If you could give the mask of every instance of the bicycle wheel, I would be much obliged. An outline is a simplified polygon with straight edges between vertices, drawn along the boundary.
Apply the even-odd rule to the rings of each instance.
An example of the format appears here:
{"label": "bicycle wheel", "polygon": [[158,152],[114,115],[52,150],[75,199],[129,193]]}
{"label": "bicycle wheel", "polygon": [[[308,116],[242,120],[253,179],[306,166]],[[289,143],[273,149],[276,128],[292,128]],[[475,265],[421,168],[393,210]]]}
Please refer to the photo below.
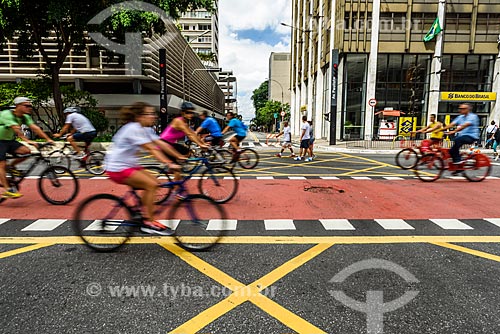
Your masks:
{"label": "bicycle wheel", "polygon": [[56,205],[62,205],[70,203],[76,196],[79,190],[79,184],[75,175],[67,168],[60,166],[50,166],[42,173],[38,182],[38,190],[42,197],[49,203]]}
{"label": "bicycle wheel", "polygon": [[218,203],[226,203],[234,197],[238,189],[238,180],[234,174],[229,168],[221,166],[214,166],[204,171],[201,178],[198,183],[198,188],[201,194],[209,197]]}
{"label": "bicycle wheel", "polygon": [[224,163],[228,163],[232,160],[233,154],[227,149],[215,149],[214,155],[215,159],[219,161],[223,161]]}
{"label": "bicycle wheel", "polygon": [[255,150],[247,148],[243,149],[239,156],[238,162],[241,167],[245,169],[252,169],[256,167],[259,161],[259,156],[258,154]]}
{"label": "bicycle wheel", "polygon": [[105,154],[99,151],[92,151],[87,158],[86,163],[86,168],[88,172],[94,175],[100,175],[104,174],[105,170],[104,162]]}
{"label": "bicycle wheel", "polygon": [[[50,166],[61,166],[69,170],[70,170],[71,164],[71,160],[69,156],[65,154],[62,150],[52,151],[47,157],[47,161],[48,160]],[[56,168],[56,172],[61,173],[61,174],[65,172],[64,168],[60,170]]]}
{"label": "bicycle wheel", "polygon": [[188,195],[185,199],[176,201],[171,208],[168,214],[169,221],[173,222],[175,229],[175,236],[180,246],[187,250],[196,251],[208,250],[218,242],[228,228],[228,223],[225,212],[222,206],[206,196],[202,195]]}
{"label": "bicycle wheel", "polygon": [[488,157],[483,154],[474,154],[467,158],[464,162],[464,170],[463,174],[469,181],[474,182],[478,182],[482,181],[490,174],[491,170],[491,163]]}
{"label": "bicycle wheel", "polygon": [[422,181],[427,182],[431,182],[435,181],[440,178],[444,170],[444,163],[442,158],[436,155],[431,153],[432,154],[427,154],[420,157],[417,163],[414,168],[414,171],[417,177]]}
{"label": "bicycle wheel", "polygon": [[406,148],[398,152],[398,153],[395,158],[395,161],[397,165],[398,166],[404,170],[406,170],[414,168],[417,163],[418,159],[418,155],[416,151],[411,148]]}
{"label": "bicycle wheel", "polygon": [[76,209],[73,222],[73,228],[76,234],[84,241],[87,246],[96,251],[103,252],[108,252],[116,250],[128,241],[139,221],[133,221],[133,214],[130,208],[120,198],[110,194],[98,194],[84,200]]}
{"label": "bicycle wheel", "polygon": [[[145,166],[144,168],[150,173],[154,175],[156,178],[160,179],[162,183],[168,182],[172,181],[168,173],[165,173],[165,170],[159,167],[155,166]],[[157,189],[155,200],[155,204],[158,205],[166,201],[170,195],[172,191],[172,188],[165,188],[161,187]]]}

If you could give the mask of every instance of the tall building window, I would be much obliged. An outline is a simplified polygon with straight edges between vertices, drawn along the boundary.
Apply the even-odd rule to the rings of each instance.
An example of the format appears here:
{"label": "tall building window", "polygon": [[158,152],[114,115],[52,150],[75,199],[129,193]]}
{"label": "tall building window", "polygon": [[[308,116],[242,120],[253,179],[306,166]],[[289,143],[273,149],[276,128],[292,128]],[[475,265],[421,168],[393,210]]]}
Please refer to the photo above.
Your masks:
{"label": "tall building window", "polygon": [[211,28],[211,24],[199,24],[198,26],[198,30],[204,31],[207,30],[211,30],[212,26]]}
{"label": "tall building window", "polygon": [[427,90],[427,70],[431,60],[431,55],[392,54],[379,54],[377,61],[377,80],[375,97],[378,102],[377,108],[391,107],[396,110],[400,110],[410,115],[418,117],[422,115],[425,98],[424,94]]}
{"label": "tall building window", "polygon": [[402,13],[380,12],[380,30],[379,41],[405,41],[405,30],[407,26],[406,17],[406,13]]}
{"label": "tall building window", "polygon": [[365,102],[366,98],[365,94],[366,90],[366,71],[368,55],[366,54],[347,54],[345,60],[343,78],[344,98],[342,117],[343,131],[343,137],[346,139],[356,139],[363,138],[364,132]]}

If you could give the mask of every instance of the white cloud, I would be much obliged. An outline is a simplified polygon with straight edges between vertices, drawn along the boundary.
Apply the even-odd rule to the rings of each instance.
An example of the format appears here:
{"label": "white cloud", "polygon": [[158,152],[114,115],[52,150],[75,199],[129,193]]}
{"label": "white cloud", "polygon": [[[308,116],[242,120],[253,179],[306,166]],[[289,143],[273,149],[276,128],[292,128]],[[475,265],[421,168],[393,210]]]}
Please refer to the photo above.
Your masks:
{"label": "white cloud", "polygon": [[[225,70],[232,70],[238,81],[238,103],[239,111],[246,118],[252,118],[254,111],[251,99],[252,93],[268,76],[269,70],[269,57],[271,52],[290,52],[290,29],[280,26],[280,22],[290,22],[291,12],[291,0],[276,0],[271,2],[267,0],[219,0],[219,29],[220,65]],[[271,29],[281,36],[281,41],[274,45],[249,39],[240,39],[237,31],[250,29],[259,30]]]}

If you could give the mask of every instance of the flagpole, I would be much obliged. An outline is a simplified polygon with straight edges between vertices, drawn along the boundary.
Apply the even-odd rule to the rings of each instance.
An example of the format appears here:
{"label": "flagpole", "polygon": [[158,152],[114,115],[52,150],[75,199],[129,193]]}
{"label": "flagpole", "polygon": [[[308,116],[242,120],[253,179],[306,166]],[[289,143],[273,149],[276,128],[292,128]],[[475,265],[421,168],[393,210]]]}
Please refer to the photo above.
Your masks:
{"label": "flagpole", "polygon": [[429,102],[427,110],[427,125],[430,121],[430,114],[438,114],[439,101],[440,97],[440,87],[441,71],[443,48],[443,40],[445,25],[444,27],[445,20],[446,4],[446,0],[439,0],[438,7],[438,16],[439,22],[443,31],[436,35],[436,40],[435,49],[431,65],[430,80],[430,85]]}

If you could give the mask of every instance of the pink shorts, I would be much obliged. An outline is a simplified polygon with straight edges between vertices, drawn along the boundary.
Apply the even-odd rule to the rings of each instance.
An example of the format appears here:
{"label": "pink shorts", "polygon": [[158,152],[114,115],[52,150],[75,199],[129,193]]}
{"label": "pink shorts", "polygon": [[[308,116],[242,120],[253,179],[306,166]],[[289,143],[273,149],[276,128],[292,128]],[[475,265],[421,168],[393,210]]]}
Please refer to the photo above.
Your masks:
{"label": "pink shorts", "polygon": [[113,181],[120,184],[125,184],[125,180],[132,176],[133,173],[137,171],[145,169],[142,167],[132,167],[134,168],[130,168],[117,172],[106,171],[106,173],[112,181]]}

